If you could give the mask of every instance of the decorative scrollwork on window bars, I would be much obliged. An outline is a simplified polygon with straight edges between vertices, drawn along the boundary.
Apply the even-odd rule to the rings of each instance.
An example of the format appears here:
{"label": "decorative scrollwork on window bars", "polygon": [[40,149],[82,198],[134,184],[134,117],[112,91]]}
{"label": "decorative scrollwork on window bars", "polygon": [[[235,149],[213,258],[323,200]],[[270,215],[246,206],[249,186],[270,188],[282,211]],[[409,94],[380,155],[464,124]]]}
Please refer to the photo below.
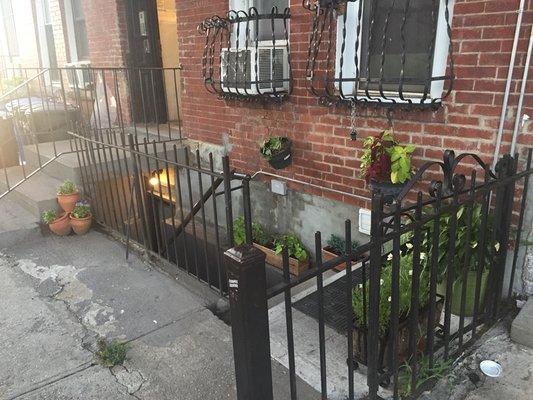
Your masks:
{"label": "decorative scrollwork on window bars", "polygon": [[202,63],[202,72],[206,89],[222,98],[248,100],[254,101],[269,100],[280,101],[286,99],[292,91],[292,71],[290,61],[290,52],[288,23],[290,18],[290,9],[286,8],[283,13],[278,12],[277,7],[273,7],[271,13],[261,14],[253,7],[247,11],[229,11],[225,17],[214,16],[203,21],[198,28],[199,32],[205,36],[205,44]]}
{"label": "decorative scrollwork on window bars", "polygon": [[454,79],[453,49],[450,23],[454,0],[303,0],[303,6],[314,14],[307,61],[306,75],[311,92],[327,105],[341,102],[362,103],[410,108],[417,107],[437,108],[452,91]]}

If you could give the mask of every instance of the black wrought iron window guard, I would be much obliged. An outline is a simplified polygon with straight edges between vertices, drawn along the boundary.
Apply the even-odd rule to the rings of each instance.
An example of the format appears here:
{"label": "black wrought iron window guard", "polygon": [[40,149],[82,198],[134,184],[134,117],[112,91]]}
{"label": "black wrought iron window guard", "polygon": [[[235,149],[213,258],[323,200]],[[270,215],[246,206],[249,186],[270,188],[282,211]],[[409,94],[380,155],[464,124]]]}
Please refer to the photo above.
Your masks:
{"label": "black wrought iron window guard", "polygon": [[292,73],[290,59],[290,52],[288,24],[290,17],[290,9],[286,8],[281,14],[276,7],[272,7],[271,13],[261,14],[253,7],[246,11],[229,11],[225,17],[214,16],[203,21],[198,28],[201,33],[205,35],[205,46],[203,55],[202,72],[206,89],[222,98],[234,98],[246,100],[282,100],[288,97],[292,90]]}
{"label": "black wrought iron window guard", "polygon": [[450,20],[454,0],[303,0],[303,6],[314,14],[306,72],[310,90],[326,104],[348,101],[355,103],[374,103],[387,106],[398,105],[409,107],[437,107],[452,91],[454,79],[453,53]]}

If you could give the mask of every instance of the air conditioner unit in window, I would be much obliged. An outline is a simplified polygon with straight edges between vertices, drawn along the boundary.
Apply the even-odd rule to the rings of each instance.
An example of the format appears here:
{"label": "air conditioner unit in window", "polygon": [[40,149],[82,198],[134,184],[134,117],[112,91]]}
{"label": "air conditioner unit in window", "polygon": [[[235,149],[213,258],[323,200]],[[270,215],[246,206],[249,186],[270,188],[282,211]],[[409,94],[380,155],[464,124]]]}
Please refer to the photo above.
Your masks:
{"label": "air conditioner unit in window", "polygon": [[221,84],[223,92],[245,95],[255,95],[284,92],[288,92],[289,88],[289,63],[287,47],[285,41],[276,42],[276,47],[273,46],[271,41],[259,42],[257,47],[250,45],[248,49],[223,48],[221,54]]}
{"label": "air conditioner unit in window", "polygon": [[89,61],[79,61],[81,62],[70,63],[65,65],[69,86],[72,88],[86,89],[90,87],[93,83],[93,77],[90,69],[91,65]]}

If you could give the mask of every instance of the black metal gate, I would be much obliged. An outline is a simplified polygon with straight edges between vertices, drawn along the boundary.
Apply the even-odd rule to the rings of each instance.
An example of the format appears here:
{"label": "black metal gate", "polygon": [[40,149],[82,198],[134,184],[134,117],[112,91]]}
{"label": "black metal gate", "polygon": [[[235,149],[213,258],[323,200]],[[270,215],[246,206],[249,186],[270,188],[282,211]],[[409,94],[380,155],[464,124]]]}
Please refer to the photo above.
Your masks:
{"label": "black metal gate", "polygon": [[[304,310],[317,321],[316,348],[305,348],[318,354],[321,399],[329,399],[327,355],[330,351],[338,354],[339,349],[330,349],[326,340],[326,327],[333,328],[345,336],[346,379],[345,397],[353,399],[364,395],[373,400],[382,397],[413,398],[433,383],[436,372],[443,370],[500,317],[511,310],[514,280],[530,175],[532,150],[520,173],[518,157],[504,156],[497,165],[495,173],[475,154],[454,155],[453,151],[446,151],[441,162],[429,162],[423,166],[396,199],[388,199],[379,193],[373,193],[372,208],[371,241],[352,250],[350,220],[345,225],[345,254],[329,261],[321,260],[322,241],[320,231],[315,234],[316,258],[314,267],[298,277],[290,278],[288,254],[284,252],[284,282],[272,288],[266,289],[264,274],[264,256],[249,244],[228,251],[226,257],[231,282],[230,295],[237,381],[239,400],[272,400],[272,384],[267,300],[284,293],[287,348],[287,364],[292,400],[298,399],[297,389],[295,335],[299,334],[293,315],[293,309]],[[293,303],[292,292],[301,284],[310,280],[316,281],[316,292],[308,296],[306,307]],[[354,371],[366,365],[366,393],[355,393]],[[338,266],[344,266],[343,278],[325,285],[325,274]],[[331,319],[332,310],[339,314]],[[251,232],[247,240],[251,245]]]}

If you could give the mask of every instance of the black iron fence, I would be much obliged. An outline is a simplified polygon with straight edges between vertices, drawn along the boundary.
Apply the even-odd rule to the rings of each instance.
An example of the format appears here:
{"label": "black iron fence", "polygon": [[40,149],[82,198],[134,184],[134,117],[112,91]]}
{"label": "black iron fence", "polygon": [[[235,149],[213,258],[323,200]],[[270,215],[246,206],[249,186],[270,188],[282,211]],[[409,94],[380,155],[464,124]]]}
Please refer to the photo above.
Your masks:
{"label": "black iron fence", "polygon": [[0,108],[2,127],[0,134],[0,164],[4,177],[1,183],[0,199],[61,155],[74,152],[68,131],[76,132],[80,129],[103,139],[110,135],[123,140],[129,133],[136,137],[159,141],[184,139],[181,128],[179,98],[179,68],[99,68],[81,66],[52,69],[26,68],[3,70],[1,75],[2,89],[0,96]]}
{"label": "black iron fence", "polygon": [[194,276],[222,294],[227,293],[226,270],[223,261],[223,252],[233,246],[233,216],[243,214],[250,216],[249,177],[231,170],[229,158],[225,156],[218,158],[211,153],[188,147],[181,141],[171,140],[158,141],[132,135],[121,136],[110,130],[89,131],[70,132],[81,170],[83,196],[89,200],[96,220],[102,225],[114,231],[126,241],[129,252],[130,242],[135,242],[151,255],[159,259],[170,274],[177,275],[177,267]]}
{"label": "black iron fence", "polygon": [[289,25],[290,11],[288,7],[283,11],[275,7],[268,9],[263,5],[246,10],[230,10],[225,17],[214,16],[205,20],[199,25],[198,30],[206,38],[202,63],[202,72],[206,89],[222,98],[234,98],[248,100],[284,100],[292,91],[292,73],[290,61]]}
{"label": "black iron fence", "polygon": [[[314,379],[323,399],[332,398],[330,381],[339,370],[329,371],[327,362],[336,356],[346,360],[342,389],[335,388],[337,398],[413,398],[428,387],[462,352],[511,307],[529,178],[531,173],[531,149],[522,171],[518,172],[518,159],[508,155],[502,158],[494,172],[474,154],[456,155],[446,150],[442,162],[429,162],[422,167],[397,198],[391,201],[378,192],[372,197],[371,241],[353,250],[351,240],[351,221],[345,221],[345,253],[329,260],[322,260],[322,240],[320,232],[315,233],[316,258],[314,267],[297,277],[290,277],[288,252],[284,251],[284,282],[267,289],[265,282],[265,257],[252,244],[251,234],[247,236],[248,244],[228,251],[226,256],[229,272],[233,335],[239,399],[272,399],[271,360],[270,356],[268,300],[280,295],[285,297],[286,359],[282,360],[288,368],[292,400],[297,399],[297,349],[294,341],[310,327],[292,316],[295,309],[316,321],[315,347],[306,342],[305,353],[318,355],[312,361],[319,366]],[[293,301],[293,294],[307,281],[314,282],[317,291]],[[337,341],[332,349],[331,340],[326,340],[327,330],[333,330],[344,337],[345,347],[342,352]],[[336,267],[344,267],[340,279],[326,280]],[[366,379],[366,391],[361,392],[361,381]]]}

